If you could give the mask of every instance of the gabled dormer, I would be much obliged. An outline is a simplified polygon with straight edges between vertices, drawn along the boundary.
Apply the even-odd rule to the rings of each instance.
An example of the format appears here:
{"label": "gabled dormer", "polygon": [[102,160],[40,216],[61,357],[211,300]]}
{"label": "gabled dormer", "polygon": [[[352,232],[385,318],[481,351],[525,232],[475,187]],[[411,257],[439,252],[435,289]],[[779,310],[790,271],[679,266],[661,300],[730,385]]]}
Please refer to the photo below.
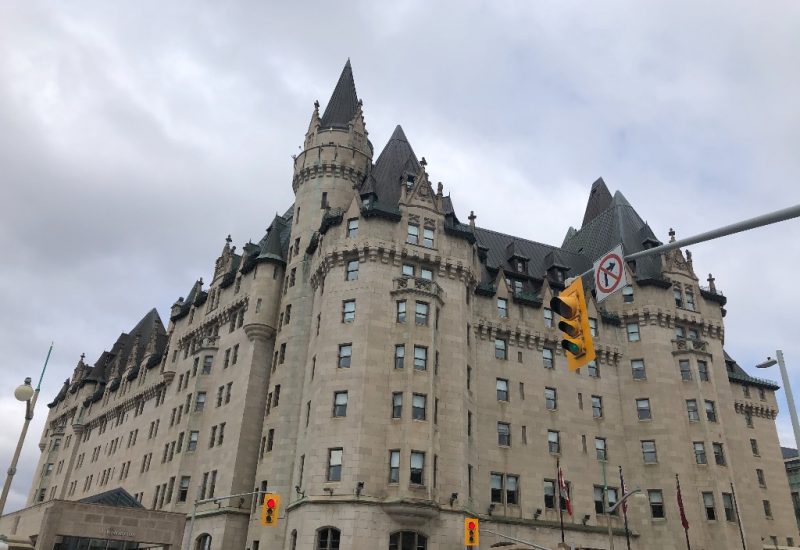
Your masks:
{"label": "gabled dormer", "polygon": [[545,270],[545,275],[550,285],[555,288],[563,289],[567,274],[570,269],[565,255],[560,249],[554,248],[545,257],[543,263]]}
{"label": "gabled dormer", "polygon": [[506,259],[512,272],[522,275],[528,275],[528,266],[530,258],[522,252],[520,245],[516,239],[514,239],[506,246]]}

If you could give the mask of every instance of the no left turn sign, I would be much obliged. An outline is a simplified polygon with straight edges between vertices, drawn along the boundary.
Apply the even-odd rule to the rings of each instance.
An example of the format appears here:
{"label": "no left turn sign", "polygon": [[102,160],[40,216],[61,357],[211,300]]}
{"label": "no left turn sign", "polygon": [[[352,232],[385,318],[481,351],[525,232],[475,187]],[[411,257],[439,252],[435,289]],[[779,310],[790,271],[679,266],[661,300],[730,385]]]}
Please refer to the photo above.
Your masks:
{"label": "no left turn sign", "polygon": [[601,302],[606,298],[620,289],[628,285],[626,270],[624,268],[622,245],[620,244],[611,251],[607,253],[594,263],[594,278],[597,302]]}

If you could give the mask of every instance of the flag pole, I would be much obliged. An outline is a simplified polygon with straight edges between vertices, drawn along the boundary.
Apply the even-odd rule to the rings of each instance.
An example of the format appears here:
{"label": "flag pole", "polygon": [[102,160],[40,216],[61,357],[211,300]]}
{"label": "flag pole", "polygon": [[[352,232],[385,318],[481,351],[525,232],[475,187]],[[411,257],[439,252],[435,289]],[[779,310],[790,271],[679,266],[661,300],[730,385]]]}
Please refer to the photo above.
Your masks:
{"label": "flag pole", "polygon": [[[631,550],[630,541],[630,535],[628,526],[627,509],[627,503],[623,503],[622,508],[624,521],[624,525],[626,538],[627,550]],[[624,480],[623,473],[621,464],[619,466],[620,482],[620,486],[622,495],[627,494],[627,489]]]}
{"label": "flag pole", "polygon": [[675,475],[676,479],[677,493],[677,497],[680,513],[682,525],[684,530],[687,547],[687,550],[691,550],[691,547],[688,535],[688,521],[685,516],[679,479],[677,472]]}
{"label": "flag pole", "polygon": [[562,544],[565,543],[565,537],[563,521],[563,511],[561,491],[561,476],[560,461],[557,457],[557,475],[556,482],[558,497],[559,519],[560,524],[561,540]]}

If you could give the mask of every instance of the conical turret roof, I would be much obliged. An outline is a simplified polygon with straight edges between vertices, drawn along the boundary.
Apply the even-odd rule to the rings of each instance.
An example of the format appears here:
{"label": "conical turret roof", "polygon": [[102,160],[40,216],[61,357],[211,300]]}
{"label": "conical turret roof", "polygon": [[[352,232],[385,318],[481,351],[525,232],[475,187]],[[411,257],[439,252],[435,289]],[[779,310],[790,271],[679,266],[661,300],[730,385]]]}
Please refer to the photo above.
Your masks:
{"label": "conical turret roof", "polygon": [[348,123],[352,120],[356,112],[359,102],[356,91],[350,60],[348,59],[342,71],[338,81],[321,119],[321,128],[338,127],[347,127]]}
{"label": "conical turret roof", "polygon": [[379,204],[396,207],[399,201],[401,190],[400,186],[402,173],[418,174],[421,168],[414,152],[400,125],[398,125],[374,165],[369,177],[365,181],[361,189],[361,194],[370,193],[376,194]]}

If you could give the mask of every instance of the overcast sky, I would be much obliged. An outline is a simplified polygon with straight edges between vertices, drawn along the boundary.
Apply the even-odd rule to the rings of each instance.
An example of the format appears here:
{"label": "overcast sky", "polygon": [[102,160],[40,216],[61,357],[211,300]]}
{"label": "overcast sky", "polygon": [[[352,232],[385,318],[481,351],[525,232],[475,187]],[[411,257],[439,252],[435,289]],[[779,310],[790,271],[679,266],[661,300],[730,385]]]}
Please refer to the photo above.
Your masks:
{"label": "overcast sky", "polygon": [[[621,190],[662,241],[673,226],[680,238],[800,202],[800,3],[787,1],[551,2],[468,1],[314,2],[48,2],[22,0],[0,2],[0,271],[0,419],[0,471],[4,472],[22,423],[24,409],[11,394],[25,376],[37,378],[51,339],[56,345],[7,510],[23,505],[33,474],[46,408],[84,351],[91,362],[154,306],[167,322],[170,305],[202,275],[207,281],[228,233],[237,245],[260,238],[274,215],[291,205],[291,156],[300,146],[316,99],[326,104],[346,58],[350,57],[376,155],[400,123],[418,155],[426,157],[432,181],[442,181],[463,221],[474,208],[481,226],[552,244],[560,244],[569,225],[579,226],[591,183],[601,175],[612,191]],[[796,275],[800,269],[800,220],[690,247],[702,285],[710,271],[727,299],[726,350],[753,374],[779,380],[778,370],[754,372],[750,367],[783,348],[795,386],[800,392]],[[794,445],[782,392],[778,430],[783,444]]]}

